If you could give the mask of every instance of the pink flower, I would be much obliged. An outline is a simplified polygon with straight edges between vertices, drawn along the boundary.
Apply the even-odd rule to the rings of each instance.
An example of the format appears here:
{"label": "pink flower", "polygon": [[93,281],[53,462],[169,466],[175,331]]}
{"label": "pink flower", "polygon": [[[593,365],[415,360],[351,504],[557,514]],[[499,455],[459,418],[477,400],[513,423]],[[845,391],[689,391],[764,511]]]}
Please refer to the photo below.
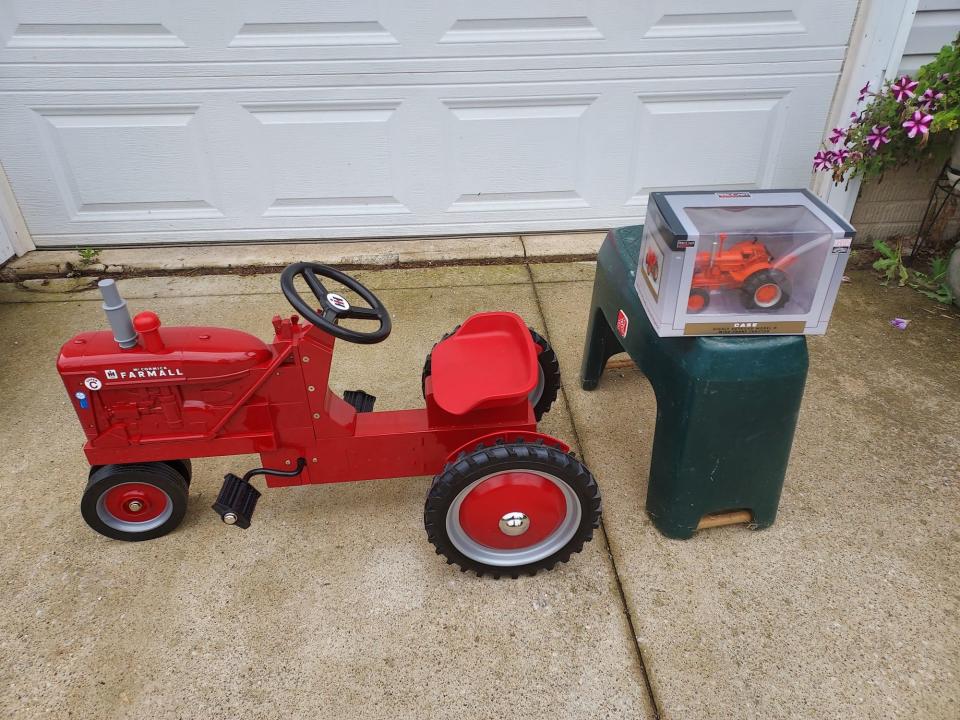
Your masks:
{"label": "pink flower", "polygon": [[926,90],[919,98],[919,107],[928,110],[932,110],[938,101],[944,97],[943,93],[938,91],[931,87]]}
{"label": "pink flower", "polygon": [[949,79],[949,73],[944,72],[946,73],[942,73],[939,77],[939,81],[942,82],[947,82]]}
{"label": "pink flower", "polygon": [[871,128],[871,132],[866,137],[867,144],[871,146],[876,151],[882,144],[890,143],[890,139],[887,135],[890,129],[890,126],[882,126],[875,125]]}
{"label": "pink flower", "polygon": [[897,102],[901,103],[915,96],[915,90],[919,83],[916,81],[911,80],[909,76],[903,75],[897,81],[891,84],[890,89],[894,96]]}
{"label": "pink flower", "polygon": [[820,151],[815,154],[813,161],[813,166],[815,170],[826,170],[833,166],[835,154],[833,151]]}
{"label": "pink flower", "polygon": [[929,126],[933,119],[932,115],[926,114],[920,110],[916,110],[910,118],[901,125],[909,132],[907,134],[909,138],[914,138],[919,134],[926,135],[929,131]]}
{"label": "pink flower", "polygon": [[869,81],[860,89],[858,99],[858,103],[863,101],[869,93],[869,88],[870,84]]}
{"label": "pink flower", "polygon": [[835,163],[839,165],[846,161],[851,154],[849,150],[843,148],[836,151],[834,157]]}
{"label": "pink flower", "polygon": [[845,130],[841,128],[834,128],[830,137],[830,142],[835,144],[839,142],[846,136]]}

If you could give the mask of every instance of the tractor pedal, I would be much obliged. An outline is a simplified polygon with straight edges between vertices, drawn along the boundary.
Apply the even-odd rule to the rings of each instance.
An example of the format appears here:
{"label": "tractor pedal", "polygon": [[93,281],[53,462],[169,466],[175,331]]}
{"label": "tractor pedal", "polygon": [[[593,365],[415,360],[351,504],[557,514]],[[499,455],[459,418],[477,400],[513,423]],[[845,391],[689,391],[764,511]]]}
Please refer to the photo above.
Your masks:
{"label": "tractor pedal", "polygon": [[225,477],[216,501],[212,506],[213,510],[218,513],[224,523],[237,526],[242,529],[249,528],[255,508],[261,494],[250,482],[235,475],[228,473]]}
{"label": "tractor pedal", "polygon": [[343,399],[360,413],[368,412],[372,412],[376,401],[376,397],[361,390],[355,390],[351,391],[345,391],[343,395]]}

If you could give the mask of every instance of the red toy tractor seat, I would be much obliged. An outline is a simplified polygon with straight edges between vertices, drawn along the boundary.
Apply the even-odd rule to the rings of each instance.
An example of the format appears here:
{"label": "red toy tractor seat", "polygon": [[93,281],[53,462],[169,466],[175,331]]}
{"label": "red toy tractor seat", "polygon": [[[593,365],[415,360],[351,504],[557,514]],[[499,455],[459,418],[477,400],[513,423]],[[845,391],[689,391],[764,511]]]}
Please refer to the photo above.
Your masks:
{"label": "red toy tractor seat", "polygon": [[489,312],[474,315],[467,319],[453,335],[439,343],[433,351],[431,376],[434,399],[440,407],[451,414],[462,415],[477,409],[510,405],[526,397],[536,387],[538,379],[537,349],[525,323],[518,315],[508,312]]}

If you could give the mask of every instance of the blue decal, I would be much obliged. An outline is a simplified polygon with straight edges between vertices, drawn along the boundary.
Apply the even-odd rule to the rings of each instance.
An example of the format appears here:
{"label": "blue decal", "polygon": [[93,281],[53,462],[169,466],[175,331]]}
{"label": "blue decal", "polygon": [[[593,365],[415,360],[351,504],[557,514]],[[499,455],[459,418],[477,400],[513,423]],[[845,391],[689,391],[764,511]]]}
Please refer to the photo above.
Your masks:
{"label": "blue decal", "polygon": [[89,409],[89,404],[86,393],[81,392],[76,392],[75,396],[79,403],[80,409]]}

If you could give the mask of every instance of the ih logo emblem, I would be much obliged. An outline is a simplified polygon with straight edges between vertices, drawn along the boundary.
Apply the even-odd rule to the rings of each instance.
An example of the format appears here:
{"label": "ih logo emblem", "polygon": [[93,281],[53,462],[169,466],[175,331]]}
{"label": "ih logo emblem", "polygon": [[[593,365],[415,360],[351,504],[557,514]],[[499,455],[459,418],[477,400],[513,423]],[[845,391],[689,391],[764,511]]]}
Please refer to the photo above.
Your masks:
{"label": "ih logo emblem", "polygon": [[629,322],[628,318],[621,308],[618,312],[616,327],[619,335],[624,338],[627,336]]}
{"label": "ih logo emblem", "polygon": [[337,311],[347,311],[350,307],[348,301],[340,295],[335,293],[328,293],[326,297],[328,303]]}

